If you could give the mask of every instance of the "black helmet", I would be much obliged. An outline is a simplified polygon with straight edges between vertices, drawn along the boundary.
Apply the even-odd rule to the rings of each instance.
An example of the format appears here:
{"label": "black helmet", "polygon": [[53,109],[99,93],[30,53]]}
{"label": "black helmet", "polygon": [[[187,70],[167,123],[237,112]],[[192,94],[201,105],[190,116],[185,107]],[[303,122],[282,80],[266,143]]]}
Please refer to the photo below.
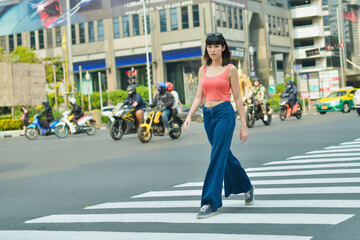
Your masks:
{"label": "black helmet", "polygon": [[293,81],[292,80],[288,80],[286,84],[288,85],[292,85],[293,83]]}
{"label": "black helmet", "polygon": [[253,77],[252,80],[253,78],[253,83],[255,83],[255,81],[258,81],[260,85],[260,81],[258,77]]}
{"label": "black helmet", "polygon": [[[130,95],[132,95],[136,93],[136,89],[134,85],[129,85],[127,88],[127,93]],[[131,91],[133,93],[128,93]]]}

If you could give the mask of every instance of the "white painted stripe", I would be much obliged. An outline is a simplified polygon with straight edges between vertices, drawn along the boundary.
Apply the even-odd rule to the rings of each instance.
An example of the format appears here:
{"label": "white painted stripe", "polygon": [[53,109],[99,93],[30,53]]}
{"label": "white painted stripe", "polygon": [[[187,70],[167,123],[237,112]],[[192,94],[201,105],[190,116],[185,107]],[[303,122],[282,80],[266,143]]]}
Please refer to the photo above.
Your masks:
{"label": "white painted stripe", "polygon": [[286,159],[289,159],[287,160],[296,159],[313,158],[324,157],[338,157],[355,156],[360,156],[360,153],[336,153],[332,154],[324,154],[310,155],[294,156]]}
{"label": "white painted stripe", "polygon": [[[300,194],[347,194],[360,193],[360,186],[344,186],[340,187],[318,187],[296,188],[256,188],[255,195],[277,195]],[[168,197],[191,196],[201,196],[202,190],[175,190],[171,191],[152,191],[131,197],[134,198],[160,197]]]}
{"label": "white painted stripe", "polygon": [[[252,184],[257,185],[277,185],[298,184],[308,184],[329,183],[356,183],[360,182],[360,177],[356,178],[310,178],[304,179],[306,178],[296,179],[290,179],[270,180],[251,180]],[[201,187],[203,186],[203,182],[190,182],[188,183],[187,183],[175,186],[173,186],[177,188],[194,187]]]}
{"label": "white painted stripe", "polygon": [[21,230],[19,231],[0,231],[0,239],[13,240],[64,240],[62,239],[71,240],[142,240],[182,240],[186,239],[207,240],[248,240],[308,240],[312,239],[312,236],[275,235],[263,235],[241,234],[210,234],[198,233],[166,233],[144,232],[106,232],[84,231],[41,231]]}
{"label": "white painted stripe", "polygon": [[266,167],[249,168],[245,169],[247,173],[248,172],[262,171],[281,170],[300,169],[315,169],[334,168],[354,167],[360,167],[360,163],[337,163],[335,164],[322,164],[306,165],[286,166]]}
{"label": "white painted stripe", "polygon": [[305,175],[315,175],[334,174],[345,174],[356,173],[360,173],[360,169],[343,169],[337,170],[339,169],[335,170],[313,170],[295,171],[277,172],[273,172],[253,173],[251,172],[247,175],[250,177],[263,177],[282,176],[286,176]]}
{"label": "white painted stripe", "polygon": [[353,141],[360,141],[360,138],[356,139]]}
{"label": "white painted stripe", "polygon": [[324,148],[325,149],[339,149],[354,148],[360,148],[360,145],[349,145],[345,146],[332,146]]}
{"label": "white painted stripe", "polygon": [[[247,206],[243,205],[242,201],[236,200],[223,200],[223,208],[249,208],[247,207],[256,208],[360,208],[360,200],[256,200],[256,204],[251,206]],[[85,208],[93,210],[96,209],[127,209],[132,208],[136,209],[143,208],[148,209],[155,208],[200,208],[200,200],[186,200],[184,201],[151,201],[129,202],[113,202],[96,205]]]}
{"label": "white painted stripe", "polygon": [[291,164],[308,163],[327,162],[342,162],[355,161],[359,161],[360,159],[360,157],[353,157],[349,158],[325,158],[315,159],[297,160],[279,161],[275,161],[263,164],[264,165],[274,165],[287,164]]}
{"label": "white painted stripe", "polygon": [[342,149],[328,150],[324,150],[314,151],[306,152],[306,154],[315,154],[330,153],[345,152],[359,152],[360,150],[360,148],[356,148],[354,149]]}
{"label": "white painted stripe", "polygon": [[354,142],[348,142],[340,143],[340,145],[347,145],[360,144],[360,142],[358,141]]}
{"label": "white painted stripe", "polygon": [[25,223],[107,223],[111,222],[132,223],[179,223],[194,224],[192,223],[201,224],[338,224],[354,216],[354,214],[300,214],[296,213],[286,214],[266,214],[262,213],[258,214],[220,214],[217,216],[210,218],[198,220],[195,213],[143,213],[141,214],[80,214],[58,215],[52,215],[27,221]]}

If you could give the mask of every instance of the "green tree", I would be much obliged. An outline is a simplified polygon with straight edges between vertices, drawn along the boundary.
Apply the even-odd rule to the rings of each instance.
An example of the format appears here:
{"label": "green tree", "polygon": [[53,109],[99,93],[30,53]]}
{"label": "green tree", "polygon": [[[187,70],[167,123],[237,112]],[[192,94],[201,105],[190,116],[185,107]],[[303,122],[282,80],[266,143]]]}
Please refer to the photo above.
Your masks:
{"label": "green tree", "polygon": [[41,61],[37,58],[36,54],[32,49],[28,49],[28,47],[19,45],[21,46],[17,46],[10,54],[10,61],[12,62],[31,63],[40,63]]}
{"label": "green tree", "polygon": [[63,78],[63,70],[62,68],[63,62],[60,58],[59,56],[55,57],[48,57],[43,59],[44,63],[45,61],[46,73],[46,78],[48,83],[52,83],[53,81],[53,67],[51,66],[55,65],[56,78],[58,82],[59,81]]}

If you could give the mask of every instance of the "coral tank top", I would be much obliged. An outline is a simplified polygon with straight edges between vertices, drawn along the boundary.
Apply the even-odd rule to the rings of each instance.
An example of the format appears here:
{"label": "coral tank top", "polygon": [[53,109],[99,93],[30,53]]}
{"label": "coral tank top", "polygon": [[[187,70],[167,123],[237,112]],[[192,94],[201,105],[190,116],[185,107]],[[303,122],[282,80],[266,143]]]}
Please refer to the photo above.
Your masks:
{"label": "coral tank top", "polygon": [[202,87],[205,98],[205,101],[219,101],[221,100],[226,101],[230,101],[230,84],[228,76],[231,64],[229,64],[225,71],[221,74],[213,77],[206,76],[206,64],[204,67],[204,71],[202,81]]}

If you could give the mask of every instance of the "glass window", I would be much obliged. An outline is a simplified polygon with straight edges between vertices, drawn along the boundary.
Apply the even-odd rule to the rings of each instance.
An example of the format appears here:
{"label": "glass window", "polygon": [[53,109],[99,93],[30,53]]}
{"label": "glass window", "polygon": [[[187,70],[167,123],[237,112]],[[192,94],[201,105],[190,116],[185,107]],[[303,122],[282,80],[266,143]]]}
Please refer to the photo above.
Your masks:
{"label": "glass window", "polygon": [[76,44],[76,32],[75,25],[71,25],[71,33],[72,43],[73,45]]}
{"label": "glass window", "polygon": [[104,39],[104,31],[103,20],[99,20],[97,21],[98,35],[98,41],[103,41]]}
{"label": "glass window", "polygon": [[273,34],[276,35],[276,17],[274,16],[272,16],[272,26]]}
{"label": "glass window", "polygon": [[200,26],[199,15],[199,9],[198,5],[194,5],[192,6],[193,16],[193,23],[194,27],[198,27]]}
{"label": "glass window", "polygon": [[14,49],[14,36],[13,35],[9,35],[9,49],[11,53]]}
{"label": "glass window", "polygon": [[243,18],[243,14],[242,9],[239,9],[239,17],[240,25],[240,29],[243,30],[244,26]]}
{"label": "glass window", "polygon": [[20,33],[16,35],[17,37],[17,46],[18,46],[22,45],[22,34]]}
{"label": "glass window", "polygon": [[281,18],[281,35],[284,36],[285,36],[285,19],[283,18]]}
{"label": "glass window", "polygon": [[271,34],[272,34],[272,30],[271,17],[272,16],[268,15],[268,33]]}
{"label": "glass window", "polygon": [[79,31],[80,43],[85,43],[85,27],[84,23],[80,23],[79,26]]}
{"label": "glass window", "polygon": [[[147,33],[150,34],[150,26],[149,15],[146,16]],[[145,35],[145,26],[144,21],[142,16],[143,26],[143,31]]]}
{"label": "glass window", "polygon": [[55,30],[56,43],[56,47],[60,47],[62,43],[61,29],[60,27],[56,27]]}
{"label": "glass window", "polygon": [[5,36],[1,36],[0,39],[0,45],[3,49],[4,51],[6,48],[6,37]]}
{"label": "glass window", "polygon": [[226,27],[227,26],[226,21],[226,7],[222,5],[221,8],[221,15],[222,23],[222,27]]}
{"label": "glass window", "polygon": [[47,38],[47,48],[53,48],[53,39],[52,34],[52,30],[51,28],[46,30]]}
{"label": "glass window", "polygon": [[39,42],[39,49],[44,49],[45,45],[44,47],[44,32],[43,30],[39,30],[38,32]]}
{"label": "glass window", "polygon": [[89,42],[94,42],[95,40],[94,24],[93,22],[88,22],[88,30],[89,38]]}
{"label": "glass window", "polygon": [[288,19],[285,19],[285,34],[288,38],[289,34],[289,28]]}
{"label": "glass window", "polygon": [[181,8],[182,24],[182,29],[186,29],[189,28],[189,24],[188,11],[188,7],[186,6]]}
{"label": "glass window", "polygon": [[138,14],[134,14],[133,17],[133,35],[136,36],[140,35],[139,19],[139,15]]}
{"label": "glass window", "polygon": [[281,35],[281,28],[280,21],[280,17],[277,17],[277,31],[278,35]]}
{"label": "glass window", "polygon": [[160,17],[160,27],[161,32],[165,32],[167,31],[166,16],[166,10],[161,10],[159,11]]}
{"label": "glass window", "polygon": [[129,16],[124,16],[122,17],[123,23],[123,37],[128,37],[130,36],[129,21]]}
{"label": "glass window", "polygon": [[175,8],[171,8],[170,11],[171,28],[171,30],[178,30],[178,24],[177,13],[177,9]]}
{"label": "glass window", "polygon": [[238,16],[237,12],[238,14],[237,8],[234,8],[233,11],[233,16],[234,28],[237,29],[238,29]]}
{"label": "glass window", "polygon": [[120,30],[119,23],[119,19],[118,17],[114,17],[113,20],[113,27],[114,37],[115,39],[120,38]]}
{"label": "glass window", "polygon": [[215,16],[216,26],[220,27],[221,26],[220,13],[220,5],[216,4],[215,5]]}
{"label": "glass window", "polygon": [[231,7],[228,7],[227,15],[228,17],[228,27],[231,28],[232,28],[232,13],[231,15],[232,11]]}
{"label": "glass window", "polygon": [[35,33],[36,32],[32,31],[30,33],[30,47],[33,49],[37,48],[36,47]]}

